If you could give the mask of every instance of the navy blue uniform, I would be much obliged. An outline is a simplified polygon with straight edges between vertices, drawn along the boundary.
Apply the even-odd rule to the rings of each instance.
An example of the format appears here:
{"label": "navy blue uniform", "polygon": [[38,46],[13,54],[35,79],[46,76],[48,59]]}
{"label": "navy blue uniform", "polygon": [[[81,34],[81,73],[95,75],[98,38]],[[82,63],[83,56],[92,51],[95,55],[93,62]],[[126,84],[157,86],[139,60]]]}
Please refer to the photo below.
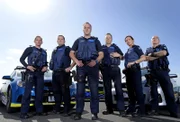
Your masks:
{"label": "navy blue uniform", "polygon": [[71,61],[70,56],[69,58],[70,47],[68,47],[64,45],[60,46],[58,46],[52,53],[52,57],[50,63],[50,69],[53,70],[52,82],[54,95],[55,99],[55,110],[56,112],[60,112],[60,106],[63,98],[64,104],[64,112],[67,113],[69,112],[70,108],[69,109],[70,103],[70,91],[69,87],[70,83],[69,84],[70,73],[65,72],[65,69],[69,67],[70,67]]}
{"label": "navy blue uniform", "polygon": [[104,84],[105,92],[105,101],[107,109],[108,112],[111,113],[113,112],[112,97],[112,93],[111,91],[112,87],[112,83],[111,81],[113,80],[116,92],[117,100],[117,107],[119,111],[123,111],[124,109],[124,99],[122,90],[121,81],[121,75],[119,66],[120,64],[120,58],[118,57],[115,58],[110,56],[111,53],[116,52],[123,56],[123,54],[122,52],[117,45],[113,44],[112,45],[108,47],[105,45],[102,46],[103,54],[104,52],[104,57],[102,61],[102,72]]}
{"label": "navy blue uniform", "polygon": [[[47,66],[47,55],[46,51],[41,48],[39,49],[35,47],[30,47],[26,49],[20,59],[20,62],[25,66],[23,67],[32,66],[36,68],[37,69],[33,72],[32,72],[29,70],[26,71],[26,76],[25,89],[24,94],[22,98],[22,102],[21,113],[26,115],[29,109],[30,100],[31,92],[33,85],[35,85],[35,102],[36,112],[38,113],[42,113],[43,111],[43,107],[42,103],[43,101],[44,83],[44,72],[41,71],[44,66]],[[28,57],[28,63],[25,62],[26,57]]]}
{"label": "navy blue uniform", "polygon": [[101,44],[97,37],[91,37],[87,39],[83,37],[79,37],[75,42],[72,47],[72,50],[75,51],[77,59],[82,61],[84,65],[83,67],[78,67],[77,65],[77,75],[78,81],[77,85],[76,102],[76,112],[80,114],[82,114],[84,107],[84,102],[85,84],[85,80],[88,75],[88,84],[90,88],[91,94],[90,103],[91,113],[93,114],[97,114],[99,111],[99,101],[98,92],[99,74],[99,65],[97,64],[93,67],[89,67],[87,64],[92,60],[96,60],[96,59],[98,56],[98,52],[101,51]]}
{"label": "navy blue uniform", "polygon": [[139,64],[135,64],[130,67],[132,68],[127,68],[127,64],[130,62],[133,62],[137,60],[143,55],[144,55],[143,51],[141,49],[138,45],[134,45],[130,48],[129,48],[125,55],[125,62],[126,74],[125,72],[126,78],[126,83],[128,92],[129,100],[130,98],[129,110],[132,112],[136,111],[135,110],[136,100],[140,108],[140,114],[144,114],[145,110],[144,105],[144,101],[142,85],[141,77],[141,73],[140,66]]}
{"label": "navy blue uniform", "polygon": [[151,100],[152,110],[158,111],[158,97],[157,86],[157,82],[155,81],[159,81],[160,85],[161,86],[164,93],[167,105],[169,112],[173,115],[177,114],[177,107],[175,101],[173,89],[172,83],[171,83],[169,75],[169,70],[168,65],[169,67],[169,62],[167,57],[169,54],[167,47],[163,44],[161,44],[154,48],[153,47],[147,48],[146,52],[146,56],[147,55],[151,53],[151,54],[155,52],[163,51],[163,50],[167,52],[166,56],[161,57],[152,61],[148,61],[148,66],[150,69],[150,73],[152,77],[150,84],[151,84]]}

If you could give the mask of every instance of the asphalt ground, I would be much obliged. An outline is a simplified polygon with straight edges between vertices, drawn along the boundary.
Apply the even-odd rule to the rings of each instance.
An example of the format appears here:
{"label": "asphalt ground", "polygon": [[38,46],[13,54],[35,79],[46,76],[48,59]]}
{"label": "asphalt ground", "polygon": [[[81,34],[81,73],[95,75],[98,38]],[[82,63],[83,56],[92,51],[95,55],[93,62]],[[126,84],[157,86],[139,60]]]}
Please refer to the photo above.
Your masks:
{"label": "asphalt ground", "polygon": [[[73,116],[75,112],[75,109],[72,110],[71,115],[72,116],[66,117],[61,116],[63,115],[58,114],[54,114],[52,111],[52,107],[45,107],[46,111],[48,111],[48,115],[46,116],[32,116],[31,118],[25,120],[21,120],[19,117],[20,113],[18,109],[17,112],[9,114],[6,111],[6,110],[5,106],[0,106],[0,122],[71,122],[76,120],[73,120]],[[169,115],[168,113],[165,109],[161,109],[160,114],[161,115],[155,116],[147,116],[139,118],[134,118],[130,116],[126,117],[120,117],[116,111],[111,115],[102,115],[102,111],[105,110],[105,104],[102,102],[101,101],[99,105],[100,111],[98,115],[99,116],[99,120],[96,120],[96,122],[180,122],[180,118],[175,118],[169,117]],[[85,105],[85,109],[81,120],[78,120],[78,122],[92,122],[91,117],[90,109],[89,107],[89,103],[88,101]],[[34,111],[34,110],[32,107],[29,113],[31,115],[33,115]]]}

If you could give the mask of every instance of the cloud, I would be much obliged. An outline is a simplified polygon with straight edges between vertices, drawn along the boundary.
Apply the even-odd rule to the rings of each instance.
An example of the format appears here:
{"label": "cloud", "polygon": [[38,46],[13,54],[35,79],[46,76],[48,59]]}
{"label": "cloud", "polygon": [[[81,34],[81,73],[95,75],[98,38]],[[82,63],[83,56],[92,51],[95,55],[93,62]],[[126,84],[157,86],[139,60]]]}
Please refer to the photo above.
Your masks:
{"label": "cloud", "polygon": [[0,64],[5,64],[7,62],[4,60],[0,60]]}
{"label": "cloud", "polygon": [[24,52],[23,51],[22,49],[18,49],[12,48],[14,49],[8,49],[8,53],[13,54],[20,55]]}
{"label": "cloud", "polygon": [[6,59],[9,60],[14,60],[14,58],[10,56],[7,56]]}

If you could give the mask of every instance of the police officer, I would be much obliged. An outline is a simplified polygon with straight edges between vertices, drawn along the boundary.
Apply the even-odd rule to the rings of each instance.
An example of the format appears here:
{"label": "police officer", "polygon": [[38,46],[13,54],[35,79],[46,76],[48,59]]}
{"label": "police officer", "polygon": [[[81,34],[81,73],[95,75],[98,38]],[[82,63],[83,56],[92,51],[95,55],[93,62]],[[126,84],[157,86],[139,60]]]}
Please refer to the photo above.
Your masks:
{"label": "police officer", "polygon": [[116,92],[117,98],[117,108],[121,116],[124,116],[124,100],[122,88],[121,83],[121,74],[119,66],[120,64],[120,59],[124,58],[123,57],[123,54],[119,47],[115,44],[113,43],[112,45],[112,35],[109,33],[107,33],[105,37],[106,43],[106,45],[103,45],[102,48],[104,55],[104,57],[102,61],[102,72],[104,85],[105,91],[105,98],[106,108],[107,110],[102,112],[105,115],[114,113],[113,112],[112,97],[112,93],[111,91],[112,87],[112,83],[111,81],[113,80]]}
{"label": "police officer", "polygon": [[[126,83],[128,92],[129,100],[129,106],[127,110],[126,109],[126,114],[132,113],[130,114],[133,116],[143,116],[145,113],[144,101],[142,85],[141,76],[140,64],[138,64],[146,59],[146,58],[143,52],[139,46],[134,44],[134,40],[133,37],[128,35],[128,36],[125,37],[125,41],[129,47],[127,52],[126,53],[124,59],[125,57],[125,69],[123,72],[125,73],[126,79]],[[135,110],[136,100],[139,106],[139,111],[137,112],[135,112]]]}
{"label": "police officer", "polygon": [[159,83],[164,93],[168,109],[170,113],[170,116],[174,117],[178,117],[177,110],[177,104],[176,106],[174,95],[172,83],[171,83],[169,75],[169,62],[167,57],[169,54],[167,47],[163,44],[160,44],[160,41],[158,36],[153,36],[151,40],[152,42],[152,47],[146,49],[146,58],[148,62],[148,67],[150,68],[151,82],[150,81],[151,87],[151,103],[152,107],[151,114],[153,114],[157,115],[158,113],[158,97],[157,86],[157,82],[155,81],[159,81]]}
{"label": "police officer", "polygon": [[52,75],[53,82],[52,80],[53,89],[55,100],[55,113],[59,113],[60,111],[60,106],[62,102],[62,98],[63,98],[64,104],[64,116],[68,116],[68,112],[70,111],[69,105],[70,107],[70,99],[71,101],[70,95],[70,91],[69,86],[71,83],[69,82],[70,76],[70,71],[73,67],[76,64],[74,63],[73,62],[71,66],[71,59],[69,56],[70,51],[70,47],[69,46],[65,46],[65,38],[63,35],[59,35],[57,40],[58,46],[54,49],[52,53],[52,57],[50,63],[50,69],[53,70],[53,77]]}
{"label": "police officer", "polygon": [[[81,119],[81,117],[84,107],[84,102],[85,84],[85,80],[87,75],[88,77],[88,83],[90,88],[91,94],[91,98],[90,105],[92,116],[92,120],[94,120],[98,119],[98,116],[97,115],[99,111],[99,100],[98,93],[99,73],[99,63],[103,57],[103,53],[101,50],[101,44],[97,37],[95,37],[91,36],[91,32],[92,28],[91,24],[88,22],[86,22],[83,26],[83,28],[84,36],[78,38],[73,45],[70,54],[71,59],[75,62],[76,62],[77,68],[77,73],[78,81],[77,85],[76,102],[76,114],[74,117],[75,120],[77,120]],[[76,52],[76,56],[75,54]]]}
{"label": "police officer", "polygon": [[[34,40],[35,46],[26,48],[20,59],[20,62],[27,68],[26,73],[25,89],[24,94],[22,98],[22,102],[21,113],[20,118],[25,119],[29,118],[29,115],[27,114],[29,109],[30,99],[32,86],[35,85],[35,95],[36,95],[35,99],[36,115],[40,115],[38,116],[44,115],[43,110],[43,106],[42,104],[43,100],[44,82],[44,72],[48,71],[47,70],[47,54],[45,50],[41,48],[42,42],[43,44],[42,39],[40,36],[36,36]],[[25,61],[26,58],[28,58],[27,63]]]}

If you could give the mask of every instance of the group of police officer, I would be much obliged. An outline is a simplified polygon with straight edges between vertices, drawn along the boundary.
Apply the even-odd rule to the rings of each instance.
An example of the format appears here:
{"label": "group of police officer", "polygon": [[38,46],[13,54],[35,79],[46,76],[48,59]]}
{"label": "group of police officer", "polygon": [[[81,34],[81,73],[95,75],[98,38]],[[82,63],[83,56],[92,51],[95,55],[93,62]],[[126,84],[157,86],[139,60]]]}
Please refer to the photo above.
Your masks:
{"label": "group of police officer", "polygon": [[[170,116],[178,117],[176,104],[174,98],[173,88],[168,74],[170,69],[168,67],[169,63],[167,57],[169,54],[166,46],[161,44],[158,36],[153,36],[152,41],[152,47],[148,48],[145,54],[145,56],[140,46],[134,44],[134,40],[132,36],[126,36],[125,41],[129,47],[124,56],[121,50],[116,44],[112,43],[112,35],[108,32],[105,37],[106,44],[102,46],[97,37],[91,36],[92,25],[87,21],[83,26],[84,36],[80,37],[76,40],[71,48],[65,45],[65,38],[63,35],[59,35],[57,40],[58,46],[53,50],[50,62],[49,67],[53,72],[52,81],[53,91],[55,99],[55,104],[54,113],[60,113],[60,106],[63,99],[64,103],[64,116],[69,116],[70,108],[70,99],[69,81],[71,69],[76,65],[77,75],[76,109],[76,113],[73,120],[80,120],[84,109],[84,97],[86,78],[88,79],[88,84],[91,92],[90,105],[92,116],[92,120],[97,120],[99,111],[99,97],[98,93],[99,75],[99,71],[101,71],[103,78],[105,94],[106,111],[103,111],[104,116],[113,113],[111,86],[111,81],[113,80],[116,92],[117,100],[117,106],[120,116],[124,117],[129,114],[133,116],[145,116],[145,109],[143,92],[142,88],[140,62],[144,61],[148,61],[151,77],[151,97],[152,109],[150,113],[154,115],[158,114],[158,103],[157,82],[158,80],[164,92]],[[34,41],[36,46],[26,48],[19,61],[27,68],[26,73],[25,91],[22,100],[21,114],[20,118],[24,119],[29,118],[28,112],[29,108],[31,90],[33,85],[35,85],[35,92],[36,96],[35,99],[36,115],[43,116],[41,115],[46,115],[43,111],[43,104],[42,106],[43,99],[44,73],[48,70],[47,55],[45,50],[41,48],[42,40],[41,36],[37,36]],[[126,82],[129,99],[129,106],[125,111],[123,93],[121,83],[121,71],[119,67],[120,63],[120,60],[125,60],[124,63],[125,68],[123,71],[126,77]],[[137,112],[135,108],[136,104],[140,105]],[[24,62],[28,56],[28,63]],[[71,64],[71,58],[73,61]]]}

